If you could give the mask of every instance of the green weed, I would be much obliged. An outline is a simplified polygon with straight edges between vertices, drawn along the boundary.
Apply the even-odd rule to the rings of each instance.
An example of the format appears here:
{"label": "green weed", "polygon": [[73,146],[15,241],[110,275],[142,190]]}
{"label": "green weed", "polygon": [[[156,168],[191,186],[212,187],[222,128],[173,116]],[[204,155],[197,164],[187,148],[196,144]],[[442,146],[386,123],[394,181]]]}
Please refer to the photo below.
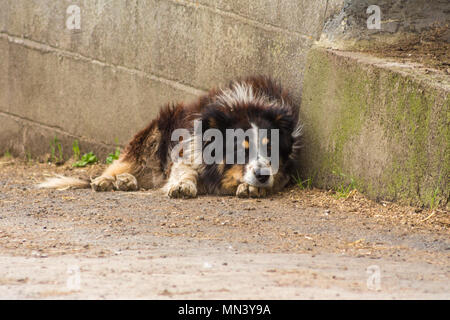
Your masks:
{"label": "green weed", "polygon": [[107,164],[112,164],[114,160],[115,160],[119,159],[120,153],[120,148],[118,147],[117,146],[114,153],[111,153],[107,156],[106,161]]}
{"label": "green weed", "polygon": [[51,161],[56,164],[63,163],[64,161],[62,151],[62,147],[60,142],[56,136],[55,137],[51,143],[50,142],[51,154]]}
{"label": "green weed", "polygon": [[97,163],[98,161],[98,160],[95,154],[92,153],[94,152],[91,152],[84,154],[79,161],[76,162],[71,166],[76,167],[84,167],[88,165]]}

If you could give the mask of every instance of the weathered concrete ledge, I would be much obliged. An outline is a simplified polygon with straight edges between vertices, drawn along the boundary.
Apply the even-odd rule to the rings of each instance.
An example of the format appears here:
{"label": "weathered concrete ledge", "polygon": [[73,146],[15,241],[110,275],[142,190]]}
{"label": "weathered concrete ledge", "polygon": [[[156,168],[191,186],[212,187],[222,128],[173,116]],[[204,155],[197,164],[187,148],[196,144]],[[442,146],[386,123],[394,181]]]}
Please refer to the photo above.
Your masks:
{"label": "weathered concrete ledge", "polygon": [[305,123],[304,133],[305,141],[302,165],[305,178],[312,178],[316,186],[329,188],[347,184],[353,179],[358,189],[373,199],[383,199],[423,205],[447,204],[449,196],[450,152],[450,107],[449,95],[450,89],[450,81],[448,76],[438,71],[431,71],[416,65],[406,64],[375,58],[359,53],[340,52],[317,48],[309,52],[305,74],[303,93],[302,116]]}
{"label": "weathered concrete ledge", "polygon": [[[400,43],[412,43],[423,40],[450,42],[450,31],[448,27],[450,23],[450,2],[446,0],[376,0],[343,0],[344,3],[337,1],[334,7],[336,13],[326,22],[320,37],[320,45],[324,47],[342,50],[361,50],[382,48]],[[376,17],[374,6],[378,9],[380,26],[368,27],[374,21],[368,17]],[[328,4],[333,7],[333,0]]]}

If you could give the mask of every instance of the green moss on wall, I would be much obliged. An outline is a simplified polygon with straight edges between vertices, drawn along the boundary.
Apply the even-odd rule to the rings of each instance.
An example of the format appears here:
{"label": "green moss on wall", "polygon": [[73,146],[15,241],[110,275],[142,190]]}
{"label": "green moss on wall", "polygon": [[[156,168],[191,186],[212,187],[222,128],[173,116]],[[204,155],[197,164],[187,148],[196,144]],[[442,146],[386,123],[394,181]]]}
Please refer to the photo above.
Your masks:
{"label": "green moss on wall", "polygon": [[314,181],[317,186],[329,188],[342,183],[342,174],[355,180],[358,189],[374,199],[385,199],[431,206],[447,204],[449,195],[448,185],[449,171],[449,103],[448,92],[442,89],[426,85],[410,77],[388,69],[383,69],[369,63],[364,63],[321,49],[314,49],[308,56],[307,67],[304,80],[302,115],[305,126],[305,144],[302,161],[303,175],[306,179],[314,173]]}

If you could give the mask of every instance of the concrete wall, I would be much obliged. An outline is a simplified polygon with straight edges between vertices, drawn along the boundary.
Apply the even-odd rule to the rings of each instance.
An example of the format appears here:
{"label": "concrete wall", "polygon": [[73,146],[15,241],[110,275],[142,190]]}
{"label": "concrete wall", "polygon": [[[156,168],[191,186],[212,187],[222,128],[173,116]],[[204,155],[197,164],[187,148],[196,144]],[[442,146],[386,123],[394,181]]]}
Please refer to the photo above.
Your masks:
{"label": "concrete wall", "polygon": [[[252,74],[267,74],[280,79],[293,93],[296,99],[300,100],[306,53],[320,33],[324,22],[338,1],[323,1],[301,0],[284,1],[262,0],[255,1],[169,0],[130,1],[116,0],[54,1],[0,0],[0,121],[1,125],[0,152],[7,150],[17,155],[28,153],[35,155],[48,152],[50,142],[56,135],[62,142],[66,155],[70,154],[72,141],[78,138],[84,151],[94,147],[101,155],[112,148],[116,141],[123,145],[154,116],[161,105],[170,101],[188,100],[215,85],[222,84],[236,77]],[[81,30],[70,30],[65,26],[69,15],[65,11],[73,3],[81,8]]]}

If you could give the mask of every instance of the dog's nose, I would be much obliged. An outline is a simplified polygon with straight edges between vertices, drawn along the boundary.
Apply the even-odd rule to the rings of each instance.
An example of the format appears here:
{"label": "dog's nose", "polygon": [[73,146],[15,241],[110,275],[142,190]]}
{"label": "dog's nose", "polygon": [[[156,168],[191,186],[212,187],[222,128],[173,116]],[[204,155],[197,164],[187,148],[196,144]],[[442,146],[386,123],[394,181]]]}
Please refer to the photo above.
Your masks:
{"label": "dog's nose", "polygon": [[256,178],[260,183],[264,183],[269,179],[269,175],[262,174],[262,172],[261,168],[257,168],[254,170],[254,174]]}

